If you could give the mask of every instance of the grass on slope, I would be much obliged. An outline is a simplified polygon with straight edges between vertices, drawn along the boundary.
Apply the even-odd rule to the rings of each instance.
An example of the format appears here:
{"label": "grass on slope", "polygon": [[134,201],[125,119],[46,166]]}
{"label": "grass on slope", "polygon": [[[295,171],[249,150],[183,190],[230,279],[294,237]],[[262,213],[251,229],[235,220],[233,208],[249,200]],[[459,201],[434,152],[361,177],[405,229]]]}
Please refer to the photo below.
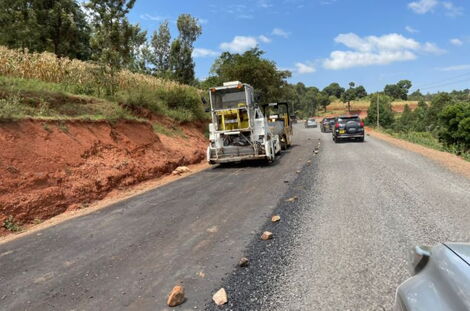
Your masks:
{"label": "grass on slope", "polygon": [[31,118],[49,120],[66,120],[71,119],[94,120],[108,120],[113,121],[121,119],[128,120],[140,120],[127,109],[115,102],[104,99],[88,96],[71,94],[64,91],[62,84],[52,83],[29,79],[23,79],[4,77],[0,77],[0,120],[19,120],[25,118]]}
{"label": "grass on slope", "polygon": [[[148,75],[131,72],[127,70],[112,72],[93,63],[65,58],[59,58],[51,53],[31,53],[27,51],[15,50],[0,46],[0,76],[2,80],[4,93],[2,97],[3,113],[13,114],[20,118],[24,116],[46,117],[50,115],[60,118],[67,115],[71,109],[61,110],[66,102],[58,106],[54,93],[59,93],[71,101],[74,107],[73,117],[87,117],[94,115],[106,118],[129,117],[128,113],[117,106],[127,107],[135,111],[147,110],[156,114],[164,115],[178,121],[191,121],[207,119],[207,115],[204,111],[201,101],[201,91],[194,87]],[[77,101],[72,98],[77,95],[85,100],[89,95],[98,100],[92,100],[97,104],[101,99],[101,108],[78,106]],[[28,95],[32,95],[32,100],[26,103]],[[20,107],[13,107],[19,103],[23,105]]]}

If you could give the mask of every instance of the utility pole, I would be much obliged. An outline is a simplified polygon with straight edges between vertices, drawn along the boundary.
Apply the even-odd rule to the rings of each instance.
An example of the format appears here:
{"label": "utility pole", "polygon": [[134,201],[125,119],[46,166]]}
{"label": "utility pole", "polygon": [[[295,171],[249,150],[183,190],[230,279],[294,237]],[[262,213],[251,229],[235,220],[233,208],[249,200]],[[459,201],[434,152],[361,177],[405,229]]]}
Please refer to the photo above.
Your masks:
{"label": "utility pole", "polygon": [[381,127],[380,126],[379,117],[380,119],[379,104],[379,93],[377,93],[377,108],[376,106],[377,112],[377,128]]}

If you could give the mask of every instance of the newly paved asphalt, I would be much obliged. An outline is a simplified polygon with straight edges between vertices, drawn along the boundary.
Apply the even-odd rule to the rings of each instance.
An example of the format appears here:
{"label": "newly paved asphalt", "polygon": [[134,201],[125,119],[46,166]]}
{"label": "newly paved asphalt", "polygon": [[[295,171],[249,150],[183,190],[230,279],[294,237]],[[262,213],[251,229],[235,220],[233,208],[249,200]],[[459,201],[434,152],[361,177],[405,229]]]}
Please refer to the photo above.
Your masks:
{"label": "newly paved asphalt", "polygon": [[[470,240],[470,182],[424,157],[367,136],[365,143],[332,143],[330,134],[321,134],[318,129],[304,129],[299,125],[296,129],[295,146],[271,166],[252,165],[210,169],[85,216],[71,220],[29,236],[0,245],[0,310],[166,310],[165,299],[173,284],[185,284],[187,300],[178,310],[210,309],[244,310],[387,310],[391,307],[396,286],[408,277],[406,255],[408,249],[417,244],[432,244],[442,241]],[[221,308],[215,308],[211,301],[212,294],[222,286],[228,290],[229,304]],[[274,239],[268,242],[260,241],[259,236],[264,229],[274,232]],[[241,256],[249,256],[250,266],[246,268],[236,267]],[[281,223],[272,224],[269,217],[280,213]],[[316,156],[312,151],[321,138],[321,152]],[[300,199],[296,202],[284,202],[293,195]]]}
{"label": "newly paved asphalt", "polygon": [[289,186],[285,181],[293,181],[297,176],[296,171],[305,165],[306,161],[313,156],[313,146],[318,143],[319,132],[297,131],[293,148],[283,154],[274,164],[267,166],[257,163],[250,165],[210,169],[85,216],[71,220],[26,237],[0,245],[0,310],[166,310],[166,297],[173,286],[182,283],[186,289],[187,301],[180,309],[189,311],[210,301],[215,287],[236,266],[247,244],[260,234],[259,230]]}

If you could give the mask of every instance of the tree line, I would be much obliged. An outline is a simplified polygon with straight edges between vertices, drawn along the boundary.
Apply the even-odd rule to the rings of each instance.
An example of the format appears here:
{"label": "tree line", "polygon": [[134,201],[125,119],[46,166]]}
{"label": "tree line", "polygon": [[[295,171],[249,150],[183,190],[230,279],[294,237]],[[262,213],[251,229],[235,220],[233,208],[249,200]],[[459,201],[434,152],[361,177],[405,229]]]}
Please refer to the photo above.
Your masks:
{"label": "tree line", "polygon": [[75,58],[86,61],[93,61],[101,65],[102,70],[112,75],[118,70],[125,69],[172,79],[185,84],[195,84],[194,63],[192,57],[193,45],[202,32],[202,28],[197,18],[187,14],[181,14],[176,23],[179,34],[172,39],[167,20],[148,38],[147,31],[141,29],[140,25],[130,23],[127,16],[134,6],[136,0],[89,0],[83,3],[75,0],[1,0],[0,13],[0,44],[15,49],[26,49],[33,52],[53,52],[59,57]]}

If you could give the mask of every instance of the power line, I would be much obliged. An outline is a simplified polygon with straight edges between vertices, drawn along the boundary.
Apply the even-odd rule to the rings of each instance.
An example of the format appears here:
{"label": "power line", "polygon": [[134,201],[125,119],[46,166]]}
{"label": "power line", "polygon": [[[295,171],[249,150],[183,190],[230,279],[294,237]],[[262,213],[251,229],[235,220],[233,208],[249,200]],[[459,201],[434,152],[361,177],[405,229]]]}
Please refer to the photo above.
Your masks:
{"label": "power line", "polygon": [[[438,81],[424,84],[419,87],[416,88],[419,89],[429,89],[441,86],[441,84],[446,83],[444,84],[449,83],[454,80],[457,79],[467,76],[470,76],[470,72],[466,72],[466,73],[458,75],[453,77]],[[460,82],[462,81],[457,81]]]}
{"label": "power line", "polygon": [[438,87],[441,87],[451,85],[458,84],[460,83],[469,81],[470,83],[470,77],[462,80],[460,80],[454,81],[440,84],[429,87],[424,88],[420,88],[420,90],[425,90],[434,89]]}

